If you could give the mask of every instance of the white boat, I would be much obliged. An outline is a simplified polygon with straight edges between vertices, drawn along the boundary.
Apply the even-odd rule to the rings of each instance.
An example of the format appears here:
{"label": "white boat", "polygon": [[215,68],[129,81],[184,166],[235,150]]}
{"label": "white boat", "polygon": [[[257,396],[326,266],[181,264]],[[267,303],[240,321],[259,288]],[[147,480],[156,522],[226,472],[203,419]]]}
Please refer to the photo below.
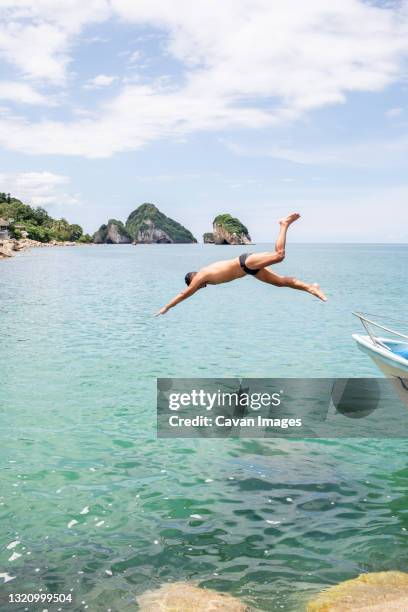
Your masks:
{"label": "white boat", "polygon": [[408,378],[408,336],[387,326],[373,320],[377,315],[367,315],[355,312],[353,314],[359,318],[367,333],[368,334],[353,334],[352,336],[360,349],[370,357],[378,367],[387,377],[398,378],[402,382]]}

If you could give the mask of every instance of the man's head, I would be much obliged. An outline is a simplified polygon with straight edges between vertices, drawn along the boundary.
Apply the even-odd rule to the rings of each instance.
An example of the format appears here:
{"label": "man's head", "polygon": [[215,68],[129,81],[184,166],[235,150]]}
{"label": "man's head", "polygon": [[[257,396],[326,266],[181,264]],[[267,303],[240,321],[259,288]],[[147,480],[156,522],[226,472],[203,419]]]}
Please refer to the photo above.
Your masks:
{"label": "man's head", "polygon": [[194,272],[188,272],[185,276],[185,282],[187,285],[188,286],[190,285],[194,277],[197,273],[198,272],[192,271]]}

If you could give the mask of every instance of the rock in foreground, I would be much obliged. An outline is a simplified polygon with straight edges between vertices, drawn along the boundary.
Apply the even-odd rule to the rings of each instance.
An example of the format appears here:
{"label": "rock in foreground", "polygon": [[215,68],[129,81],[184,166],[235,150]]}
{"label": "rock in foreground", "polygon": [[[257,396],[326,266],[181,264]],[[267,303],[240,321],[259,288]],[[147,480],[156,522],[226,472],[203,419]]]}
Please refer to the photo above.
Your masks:
{"label": "rock in foreground", "polygon": [[231,595],[208,589],[201,588],[188,583],[179,582],[165,585],[156,590],[148,591],[136,599],[140,607],[140,612],[246,612],[250,609],[239,600]]}
{"label": "rock in foreground", "polygon": [[408,608],[408,574],[403,572],[395,571],[362,574],[354,579],[348,580],[332,587],[321,593],[308,604],[307,612],[378,612],[393,611],[406,612]]}
{"label": "rock in foreground", "polygon": [[130,214],[126,222],[126,230],[132,236],[134,243],[195,243],[197,242],[192,233],[180,224],[162,213],[159,210],[155,205],[146,203],[140,206]]}
{"label": "rock in foreground", "polygon": [[122,244],[131,243],[132,239],[126,229],[124,225],[121,221],[114,219],[110,219],[107,225],[103,224],[99,229],[93,236],[93,242],[97,244]]}
{"label": "rock in foreground", "polygon": [[233,217],[229,214],[221,214],[216,217],[213,222],[213,240],[215,244],[222,245],[230,245],[251,244],[251,239],[248,230],[238,219]]}

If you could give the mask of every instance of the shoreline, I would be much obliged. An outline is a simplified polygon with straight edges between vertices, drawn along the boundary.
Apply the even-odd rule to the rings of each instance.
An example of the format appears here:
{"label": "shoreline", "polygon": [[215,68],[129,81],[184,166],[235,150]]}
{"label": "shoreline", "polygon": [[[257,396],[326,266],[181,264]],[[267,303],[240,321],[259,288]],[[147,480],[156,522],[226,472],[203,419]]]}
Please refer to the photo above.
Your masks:
{"label": "shoreline", "polygon": [[[9,238],[7,239],[0,239],[0,260],[5,259],[10,259],[20,252],[28,251],[33,248],[67,247],[90,246],[100,246],[108,244],[115,246],[121,243],[106,243],[71,241],[58,241],[42,242],[26,238],[18,239]],[[218,246],[241,246],[239,245],[218,245],[211,243],[163,243],[164,244],[173,244],[177,245],[184,244],[188,244]],[[135,246],[149,246],[153,244],[162,244],[162,243],[148,242],[133,243],[122,243]],[[251,243],[251,247],[257,244],[255,243]]]}
{"label": "shoreline", "polygon": [[75,241],[77,242],[69,241],[59,241],[41,242],[27,238],[17,239],[9,238],[7,239],[0,240],[0,260],[5,259],[9,259],[15,256],[17,253],[27,251],[33,248],[67,247],[82,246],[98,246],[94,243],[90,243]]}

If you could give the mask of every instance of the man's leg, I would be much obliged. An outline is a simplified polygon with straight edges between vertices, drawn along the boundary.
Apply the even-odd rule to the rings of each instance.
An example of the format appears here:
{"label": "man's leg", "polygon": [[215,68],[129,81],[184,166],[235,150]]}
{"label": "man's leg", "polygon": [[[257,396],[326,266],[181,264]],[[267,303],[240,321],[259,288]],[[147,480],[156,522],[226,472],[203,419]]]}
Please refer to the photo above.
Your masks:
{"label": "man's leg", "polygon": [[252,269],[260,269],[273,264],[281,262],[285,257],[286,236],[289,226],[301,216],[297,213],[293,213],[287,217],[280,220],[280,231],[275,246],[276,251],[272,252],[254,253],[249,255],[246,261],[247,266]]}
{"label": "man's leg", "polygon": [[255,279],[280,287],[288,287],[299,290],[305,291],[324,301],[328,301],[325,295],[320,289],[319,284],[308,284],[293,277],[283,276],[277,274],[267,269],[261,269],[256,275]]}

